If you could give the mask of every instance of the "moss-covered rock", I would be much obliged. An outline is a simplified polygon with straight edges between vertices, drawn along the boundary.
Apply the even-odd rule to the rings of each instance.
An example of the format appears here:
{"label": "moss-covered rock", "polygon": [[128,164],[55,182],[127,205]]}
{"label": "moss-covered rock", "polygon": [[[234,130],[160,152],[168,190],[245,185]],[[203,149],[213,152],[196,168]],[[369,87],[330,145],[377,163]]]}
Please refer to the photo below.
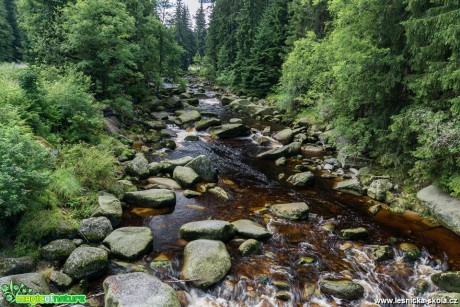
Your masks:
{"label": "moss-covered rock", "polygon": [[77,280],[85,278],[91,278],[99,275],[104,272],[107,267],[108,263],[108,252],[103,249],[93,247],[81,246],[74,250],[65,263],[64,266],[63,272],[68,275],[73,279]]}

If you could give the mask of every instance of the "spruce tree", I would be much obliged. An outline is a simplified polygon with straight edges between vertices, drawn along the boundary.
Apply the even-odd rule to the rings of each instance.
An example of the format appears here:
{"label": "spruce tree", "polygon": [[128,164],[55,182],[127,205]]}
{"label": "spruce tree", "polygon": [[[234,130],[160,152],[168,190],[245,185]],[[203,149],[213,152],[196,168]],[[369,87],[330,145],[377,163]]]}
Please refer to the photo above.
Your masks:
{"label": "spruce tree", "polygon": [[13,29],[8,18],[8,12],[5,4],[5,0],[0,0],[0,61],[12,61],[14,57],[14,49],[13,44],[14,42]]}
{"label": "spruce tree", "polygon": [[206,46],[206,18],[202,0],[201,2],[200,0],[200,7],[197,11],[196,15],[195,16],[195,30],[196,40],[197,54],[199,54],[202,58],[205,54]]}

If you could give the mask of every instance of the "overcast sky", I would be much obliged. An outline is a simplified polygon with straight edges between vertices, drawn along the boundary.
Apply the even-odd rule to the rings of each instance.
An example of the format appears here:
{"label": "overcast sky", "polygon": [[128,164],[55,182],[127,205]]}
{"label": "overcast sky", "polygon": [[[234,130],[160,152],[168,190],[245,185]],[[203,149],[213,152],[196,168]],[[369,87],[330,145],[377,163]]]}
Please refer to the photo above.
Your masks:
{"label": "overcast sky", "polygon": [[[196,12],[200,6],[200,4],[199,0],[183,0],[183,3],[187,5],[189,8],[190,13],[192,17],[195,16]],[[211,5],[209,4],[203,4],[205,9]]]}

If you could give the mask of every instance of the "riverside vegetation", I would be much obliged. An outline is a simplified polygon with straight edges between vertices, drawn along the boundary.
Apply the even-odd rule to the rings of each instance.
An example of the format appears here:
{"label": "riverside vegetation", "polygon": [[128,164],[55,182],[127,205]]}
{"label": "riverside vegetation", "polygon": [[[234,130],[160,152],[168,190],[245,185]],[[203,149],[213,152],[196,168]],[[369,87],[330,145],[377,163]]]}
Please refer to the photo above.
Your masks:
{"label": "riverside vegetation", "polygon": [[[370,301],[381,296],[460,298],[460,276],[457,271],[444,272],[447,268],[460,269],[460,256],[444,242],[460,247],[459,238],[449,231],[433,232],[438,222],[460,235],[460,221],[456,212],[436,215],[417,199],[414,192],[430,184],[452,195],[442,194],[453,205],[460,194],[460,94],[459,35],[460,5],[449,1],[278,0],[260,1],[216,0],[207,22],[203,3],[194,17],[195,26],[184,2],[133,0],[121,1],[93,0],[61,1],[0,0],[0,142],[0,228],[1,238],[0,283],[21,282],[41,293],[58,290],[73,293],[88,293],[92,305],[133,304],[168,306],[211,304],[221,299],[253,305],[262,302],[273,305],[331,302],[333,298]],[[408,268],[387,285],[375,283],[355,263],[378,265],[386,279],[395,263]],[[315,194],[334,193],[340,203],[364,203],[364,212],[335,208],[329,198],[317,199]],[[390,224],[399,217],[410,218],[415,227]],[[384,226],[369,224],[367,216],[375,216]],[[315,252],[306,249],[302,238],[308,237]],[[421,274],[418,267],[426,263],[429,271]],[[242,160],[230,163],[229,154]],[[341,217],[348,215],[356,217],[352,222]],[[440,238],[441,251],[433,247]],[[399,229],[390,235],[389,225]],[[422,215],[414,219],[410,210]],[[245,288],[242,294],[231,289]],[[403,237],[398,230],[408,230]]]}

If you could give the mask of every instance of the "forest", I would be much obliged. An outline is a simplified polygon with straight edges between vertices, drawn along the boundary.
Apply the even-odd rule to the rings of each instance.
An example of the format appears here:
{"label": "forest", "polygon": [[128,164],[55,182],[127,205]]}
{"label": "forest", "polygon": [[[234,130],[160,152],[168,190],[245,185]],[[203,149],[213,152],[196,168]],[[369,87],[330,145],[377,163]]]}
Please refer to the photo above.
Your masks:
{"label": "forest", "polygon": [[[229,0],[201,1],[197,12],[191,12],[186,0],[0,0],[0,237],[0,257],[40,256],[43,245],[69,234],[79,228],[83,220],[92,217],[102,191],[120,198],[133,187],[124,180],[136,177],[126,164],[139,156],[143,146],[135,147],[138,139],[156,150],[174,150],[176,146],[161,129],[170,128],[165,118],[152,125],[147,113],[169,111],[167,103],[194,103],[195,96],[190,91],[190,81],[220,91],[219,98],[231,97],[259,101],[272,110],[277,124],[307,123],[310,128],[323,131],[320,137],[313,135],[312,142],[331,148],[339,156],[363,161],[377,173],[390,175],[403,193],[414,196],[417,191],[432,184],[457,200],[460,196],[460,1],[443,0]],[[142,175],[132,180],[139,184],[145,179]],[[165,107],[154,109],[159,102],[165,101]],[[243,108],[242,116],[252,113]],[[175,108],[177,117],[184,115]]]}

